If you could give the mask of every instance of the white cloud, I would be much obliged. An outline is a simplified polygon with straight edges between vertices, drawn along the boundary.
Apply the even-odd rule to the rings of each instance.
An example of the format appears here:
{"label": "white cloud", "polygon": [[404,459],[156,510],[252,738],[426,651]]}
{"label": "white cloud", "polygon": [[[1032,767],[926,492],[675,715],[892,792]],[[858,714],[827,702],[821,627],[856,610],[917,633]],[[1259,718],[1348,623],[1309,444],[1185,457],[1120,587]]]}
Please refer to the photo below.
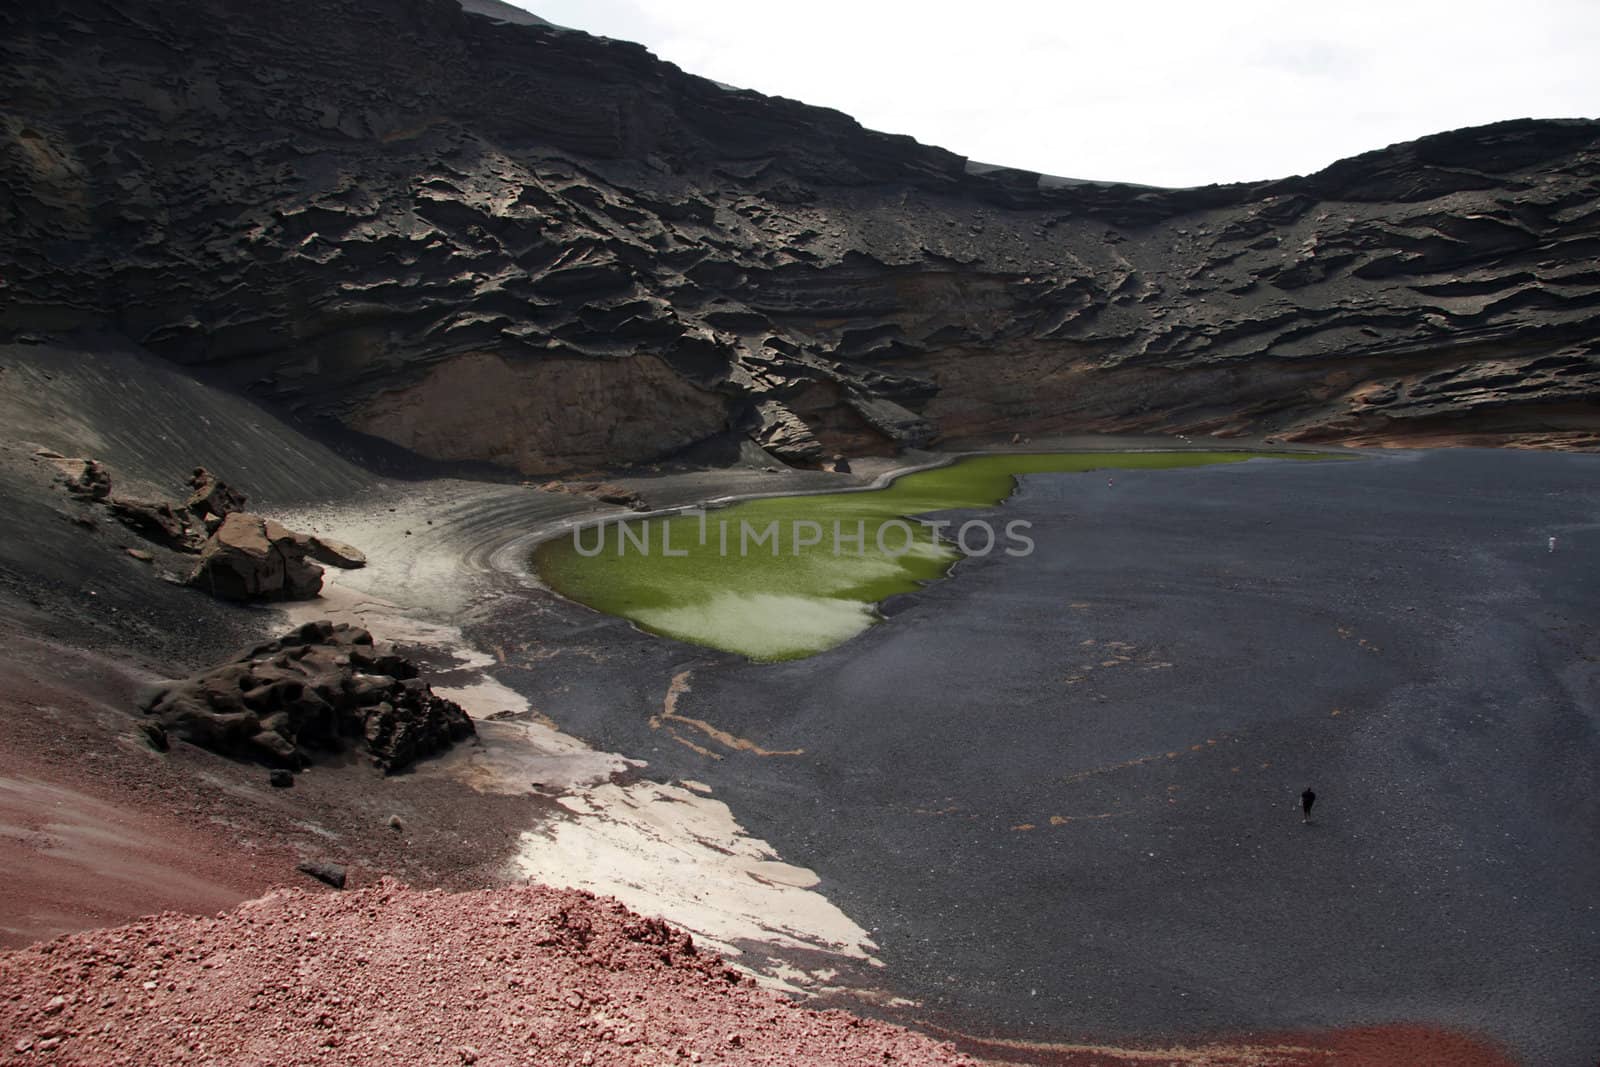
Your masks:
{"label": "white cloud", "polygon": [[1338,158],[1442,130],[1518,117],[1594,117],[1600,111],[1600,5],[1592,0],[1346,0],[1337,4],[1258,0],[1038,1],[1017,0],[824,0],[779,4],[754,0],[515,0],[555,23],[640,43],[694,74],[847,112],[868,127],[912,136],[979,160],[1071,176],[1175,185],[1278,177],[1318,169]]}

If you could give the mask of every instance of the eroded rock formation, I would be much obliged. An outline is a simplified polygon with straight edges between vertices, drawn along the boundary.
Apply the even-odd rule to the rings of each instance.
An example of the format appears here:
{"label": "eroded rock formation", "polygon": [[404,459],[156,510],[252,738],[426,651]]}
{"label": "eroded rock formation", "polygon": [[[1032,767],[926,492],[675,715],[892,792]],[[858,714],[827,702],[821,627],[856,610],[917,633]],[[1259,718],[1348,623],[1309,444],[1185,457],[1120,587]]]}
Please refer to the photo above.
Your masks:
{"label": "eroded rock formation", "polygon": [[624,44],[538,24],[496,23],[447,0],[222,0],[203,6],[159,0],[29,0],[0,10],[0,124],[1,330],[111,329],[301,415],[335,420],[436,458],[490,460],[533,474],[652,460],[719,433],[745,434],[794,463],[973,435],[1109,430],[1276,434],[1283,438],[1593,444],[1600,368],[1600,124],[1581,121],[1519,121],[1449,133],[1359,156],[1304,178],[1179,190],[1076,181],[987,166],[859,126],[839,113],[716,86]]}
{"label": "eroded rock formation", "polygon": [[184,506],[186,510],[204,522],[208,529],[214,529],[228,515],[243,510],[248,501],[246,495],[228,485],[203,467],[196,467],[188,481],[192,491]]}
{"label": "eroded rock formation", "polygon": [[144,705],[151,736],[159,742],[171,736],[223,754],[296,770],[327,756],[354,747],[365,751],[375,765],[393,774],[476,733],[470,719],[456,703],[436,696],[407,659],[375,651],[370,633],[364,629],[323,621],[306,624],[287,636],[254,648],[237,660],[158,690]]}
{"label": "eroded rock formation", "polygon": [[[184,504],[112,495],[112,473],[103,463],[42,450],[35,455],[57,469],[57,481],[83,504],[99,504],[124,526],[149,542],[175,552],[200,557],[186,578],[189,583],[225,600],[309,600],[320,595],[324,572],[318,563],[350,570],[366,566],[366,556],[357,548],[331,538],[296,532],[271,519],[242,511],[248,498],[204,468],[195,468],[189,480],[191,494]],[[149,562],[154,558],[144,551],[127,549],[136,558]],[[94,527],[93,519],[79,514],[75,519]]]}

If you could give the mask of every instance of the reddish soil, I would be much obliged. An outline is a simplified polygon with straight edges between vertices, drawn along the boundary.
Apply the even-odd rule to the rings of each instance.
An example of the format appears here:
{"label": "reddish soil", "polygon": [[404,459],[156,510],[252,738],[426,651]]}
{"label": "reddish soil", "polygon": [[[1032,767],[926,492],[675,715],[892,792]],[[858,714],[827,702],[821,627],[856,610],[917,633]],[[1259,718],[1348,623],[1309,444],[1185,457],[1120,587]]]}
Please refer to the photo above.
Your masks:
{"label": "reddish soil", "polygon": [[0,1063],[125,1064],[519,1064],[971,1064],[954,1048],[899,1028],[838,1012],[808,1011],[758,987],[663,922],[641,919],[618,903],[582,892],[520,887],[461,894],[415,891],[387,881],[343,895],[284,889],[217,919],[164,916],[115,929],[72,935],[0,958]]}
{"label": "reddish soil", "polygon": [[959,1037],[955,1042],[964,1050],[1011,1064],[1035,1067],[1517,1067],[1517,1061],[1496,1042],[1419,1024],[1397,1024],[1330,1031],[1278,1033],[1242,1033],[1142,1047],[1059,1045]]}
{"label": "reddish soil", "polygon": [[1326,1049],[1331,1055],[1327,1061],[1342,1067],[1395,1067],[1399,1065],[1439,1065],[1443,1067],[1516,1067],[1516,1062],[1507,1051],[1491,1041],[1419,1025],[1397,1025],[1393,1026],[1357,1028],[1326,1034],[1306,1036],[1303,1040],[1317,1049]]}
{"label": "reddish soil", "polygon": [[[0,946],[15,947],[62,933],[168,910],[213,912],[259,894],[292,873],[295,859],[285,846],[221,834],[207,816],[197,812],[192,786],[166,760],[132,739],[132,721],[75,688],[85,683],[86,658],[67,665],[71,677],[50,678],[27,662],[30,647],[7,642],[12,655],[0,670],[0,871]],[[119,724],[129,728],[125,738],[115,731]]]}
{"label": "reddish soil", "polygon": [[266,868],[261,859],[177,821],[115,806],[80,791],[12,774],[10,752],[0,756],[0,868],[9,873],[0,884],[0,945],[21,945],[69,931],[166,910],[221,910],[259,893],[286,868]]}
{"label": "reddish soil", "polygon": [[[269,788],[264,770],[181,745],[161,756],[138,740],[131,710],[142,677],[124,662],[2,631],[8,655],[0,664],[0,948],[162,912],[161,917],[0,954],[0,1063],[88,1064],[509,1063],[675,1064],[680,1063],[972,1063],[948,1044],[842,1013],[807,1011],[730,976],[722,959],[688,951],[686,937],[584,894],[539,888],[504,888],[458,895],[402,889],[393,882],[346,894],[283,890],[219,918],[199,919],[281,885],[315,885],[293,869],[300,857],[347,863],[357,887],[388,871],[424,885],[461,889],[495,884],[506,851],[530,818],[529,799],[483,796],[438,776],[386,778],[364,765],[318,769],[284,791]],[[1005,1062],[1093,1067],[1413,1067],[1507,1067],[1514,1061],[1490,1043],[1421,1026],[1388,1026],[1309,1034],[1227,1035],[1168,1048],[1053,1046],[952,1036],[966,1053]],[[397,812],[406,829],[388,827]]]}
{"label": "reddish soil", "polygon": [[313,885],[296,867],[301,858],[331,861],[348,867],[351,886],[390,873],[422,886],[464,889],[494,884],[520,830],[537,818],[533,799],[481,795],[441,775],[386,776],[364,763],[322,768],[300,775],[292,789],[270,788],[266,770],[180,744],[169,754],[154,753],[135,730],[136,692],[149,679],[121,661],[0,629],[7,655],[0,663],[0,947],[17,947],[61,933],[120,922],[164,910],[211,914],[280,885]]}

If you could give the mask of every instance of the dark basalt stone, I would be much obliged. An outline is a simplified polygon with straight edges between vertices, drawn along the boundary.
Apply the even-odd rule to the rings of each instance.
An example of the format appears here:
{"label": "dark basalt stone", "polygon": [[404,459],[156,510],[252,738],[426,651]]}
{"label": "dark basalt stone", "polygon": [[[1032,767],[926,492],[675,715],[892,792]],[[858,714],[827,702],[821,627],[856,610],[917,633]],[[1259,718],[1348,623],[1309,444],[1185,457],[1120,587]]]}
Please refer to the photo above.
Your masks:
{"label": "dark basalt stone", "polygon": [[[342,623],[312,622],[279,639],[256,647],[235,661],[148,693],[140,708],[150,717],[141,725],[153,744],[162,749],[173,737],[228,756],[263,763],[287,773],[349,748],[363,751],[388,774],[397,772],[476,733],[471,720],[457,704],[435,695],[410,662],[396,655],[376,653],[369,632]],[[272,785],[293,785],[278,776]]]}
{"label": "dark basalt stone", "polygon": [[346,886],[347,872],[343,865],[325,861],[308,860],[297,864],[297,870],[310,876],[335,889],[341,890]]}

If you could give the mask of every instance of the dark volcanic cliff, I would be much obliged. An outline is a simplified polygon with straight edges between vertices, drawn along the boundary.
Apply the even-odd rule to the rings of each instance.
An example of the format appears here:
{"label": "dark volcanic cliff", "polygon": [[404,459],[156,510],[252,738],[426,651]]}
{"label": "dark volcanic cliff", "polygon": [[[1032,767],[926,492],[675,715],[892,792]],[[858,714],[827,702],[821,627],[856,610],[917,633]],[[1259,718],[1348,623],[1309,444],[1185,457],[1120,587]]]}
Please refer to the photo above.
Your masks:
{"label": "dark volcanic cliff", "polygon": [[506,25],[462,11],[454,0],[66,0],[21,0],[0,10],[0,332],[109,331],[306,418],[329,418],[435,458],[489,460],[529,473],[651,460],[728,432],[745,433],[791,461],[976,435],[1092,430],[1264,433],[1289,439],[1594,445],[1600,429],[1600,123],[1522,121],[1440,135],[1347,160],[1311,177],[1183,191],[1078,183],[971,165],[952,153],[866,130],[839,113],[719,87],[658,61],[640,47],[538,25]]}

